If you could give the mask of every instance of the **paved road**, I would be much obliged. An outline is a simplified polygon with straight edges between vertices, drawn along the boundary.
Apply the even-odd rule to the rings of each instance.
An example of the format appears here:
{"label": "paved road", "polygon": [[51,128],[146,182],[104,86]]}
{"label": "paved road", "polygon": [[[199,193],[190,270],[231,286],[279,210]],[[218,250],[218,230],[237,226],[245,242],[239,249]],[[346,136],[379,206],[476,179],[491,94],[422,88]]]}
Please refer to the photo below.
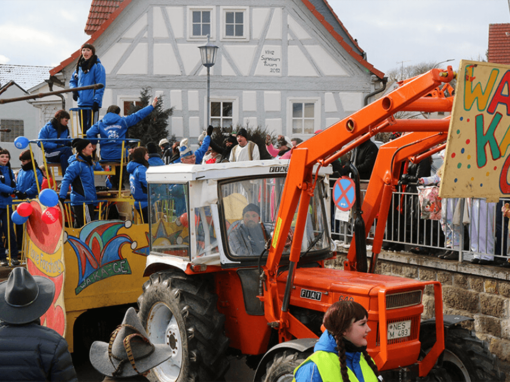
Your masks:
{"label": "paved road", "polygon": [[[244,357],[238,359],[236,356],[228,356],[231,365],[229,370],[226,375],[225,380],[227,382],[248,382],[252,380],[254,371],[246,366]],[[77,359],[73,354],[73,360],[78,376],[79,382],[98,382],[103,381],[104,377],[94,369],[88,361],[89,360]]]}

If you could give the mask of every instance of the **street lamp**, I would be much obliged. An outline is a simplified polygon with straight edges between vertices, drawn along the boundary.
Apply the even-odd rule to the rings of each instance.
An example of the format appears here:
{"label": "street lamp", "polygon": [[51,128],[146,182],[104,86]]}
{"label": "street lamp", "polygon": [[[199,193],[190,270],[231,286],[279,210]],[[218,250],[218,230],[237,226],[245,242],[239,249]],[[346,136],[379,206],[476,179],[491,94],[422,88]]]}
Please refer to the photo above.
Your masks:
{"label": "street lamp", "polygon": [[433,67],[433,68],[437,68],[438,66],[439,65],[443,63],[450,62],[450,61],[454,61],[454,59],[450,59],[440,62],[436,63]]}
{"label": "street lamp", "polygon": [[209,35],[207,35],[207,41],[206,45],[199,47],[201,55],[202,64],[207,68],[207,108],[206,125],[209,126],[210,102],[210,67],[214,66],[216,58],[216,54],[219,47],[210,43],[209,39]]}

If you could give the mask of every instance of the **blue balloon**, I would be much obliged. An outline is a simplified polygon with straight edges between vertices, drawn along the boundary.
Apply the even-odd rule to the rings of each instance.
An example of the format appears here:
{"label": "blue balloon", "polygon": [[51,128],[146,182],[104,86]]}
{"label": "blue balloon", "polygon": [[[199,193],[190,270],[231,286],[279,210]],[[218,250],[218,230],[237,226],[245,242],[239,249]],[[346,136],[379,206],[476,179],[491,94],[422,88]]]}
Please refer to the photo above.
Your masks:
{"label": "blue balloon", "polygon": [[16,148],[20,149],[24,149],[28,146],[29,142],[29,141],[26,137],[20,136],[14,140],[14,144]]}
{"label": "blue balloon", "polygon": [[21,225],[25,223],[28,219],[30,217],[23,217],[19,215],[17,211],[14,211],[11,216],[11,219],[14,224]]}
{"label": "blue balloon", "polygon": [[44,189],[39,195],[39,199],[42,204],[47,207],[53,207],[57,205],[59,200],[57,193],[54,190],[50,189]]}

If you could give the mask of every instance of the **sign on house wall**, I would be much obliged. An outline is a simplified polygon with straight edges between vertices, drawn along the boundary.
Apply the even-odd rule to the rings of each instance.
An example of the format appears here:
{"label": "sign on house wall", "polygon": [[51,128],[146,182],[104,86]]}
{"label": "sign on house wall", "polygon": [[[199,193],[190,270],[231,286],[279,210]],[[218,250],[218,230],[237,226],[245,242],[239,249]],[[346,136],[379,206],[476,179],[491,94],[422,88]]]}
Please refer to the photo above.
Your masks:
{"label": "sign on house wall", "polygon": [[440,197],[466,197],[487,198],[487,201],[495,201],[502,197],[510,197],[510,179],[509,175],[510,159],[510,66],[462,60],[458,72],[456,93],[452,113],[446,150],[444,171],[441,184]]}

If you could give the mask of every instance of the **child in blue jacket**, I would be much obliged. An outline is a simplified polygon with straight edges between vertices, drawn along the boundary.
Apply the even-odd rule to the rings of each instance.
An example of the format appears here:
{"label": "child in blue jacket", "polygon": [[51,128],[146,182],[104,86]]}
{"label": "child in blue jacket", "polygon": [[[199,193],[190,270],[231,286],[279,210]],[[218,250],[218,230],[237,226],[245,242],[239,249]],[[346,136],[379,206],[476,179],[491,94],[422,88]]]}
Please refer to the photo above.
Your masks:
{"label": "child in blue jacket", "polygon": [[[0,236],[9,237],[8,228],[10,232],[10,236],[9,245],[11,260],[13,266],[19,265],[18,256],[18,249],[16,237],[13,224],[8,214],[12,213],[12,198],[11,194],[16,194],[16,185],[14,176],[10,164],[10,154],[8,150],[2,149],[0,151],[0,219],[1,223],[0,232]],[[5,247],[2,239],[0,241],[0,266],[8,266]]]}

